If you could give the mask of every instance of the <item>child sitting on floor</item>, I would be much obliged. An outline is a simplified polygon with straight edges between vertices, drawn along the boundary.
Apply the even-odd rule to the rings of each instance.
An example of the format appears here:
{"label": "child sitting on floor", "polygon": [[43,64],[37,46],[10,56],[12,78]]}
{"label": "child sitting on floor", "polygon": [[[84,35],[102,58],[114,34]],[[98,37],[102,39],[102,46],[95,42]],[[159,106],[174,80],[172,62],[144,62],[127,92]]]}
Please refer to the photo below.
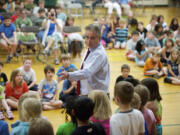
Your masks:
{"label": "child sitting on floor", "polygon": [[4,87],[0,85],[0,120],[4,120],[5,118],[2,111],[2,106],[6,111],[6,117],[9,119],[13,119],[14,117],[13,118],[13,113],[11,112],[11,108],[9,107],[5,98],[4,89]]}
{"label": "child sitting on floor", "polygon": [[45,79],[41,80],[41,81],[38,88],[38,92],[40,97],[41,97],[42,105],[44,110],[49,110],[60,109],[62,104],[62,101],[61,100],[57,100],[56,98],[57,94],[58,89],[59,91],[59,86],[57,81],[55,80],[53,80],[53,78],[55,71],[54,67],[50,66],[52,65],[47,65],[44,69]]}
{"label": "child sitting on floor", "polygon": [[119,22],[119,26],[116,28],[115,33],[115,44],[114,48],[119,49],[120,48],[124,49],[126,46],[126,42],[128,34],[128,28],[125,28],[125,21],[124,20],[120,20]]}
{"label": "child sitting on floor", "polygon": [[59,83],[62,79],[60,73],[64,71],[71,71],[75,69],[76,70],[77,69],[75,65],[74,64],[70,64],[70,56],[69,56],[65,54],[64,53],[61,57],[62,64],[61,68],[60,66],[56,74],[57,75],[57,79]]}
{"label": "child sitting on floor", "polygon": [[148,56],[149,52],[145,47],[146,47],[144,41],[143,40],[139,40],[136,45],[136,46],[135,50],[136,48],[135,53],[135,60],[137,65],[143,67],[144,67],[146,59],[147,59],[149,55]]}
{"label": "child sitting on floor", "polygon": [[164,80],[164,82],[168,83],[177,84],[175,85],[180,85],[180,53],[177,49],[173,49],[172,51],[171,49],[170,58],[167,63],[168,65],[168,78],[167,76]]}
{"label": "child sitting on floor", "polygon": [[35,98],[26,98],[22,103],[22,107],[20,111],[22,116],[21,116],[23,121],[18,121],[11,125],[12,128],[11,135],[28,135],[29,128],[30,122],[36,118],[40,118],[41,117],[42,107],[42,106],[39,100]]}
{"label": "child sitting on floor", "polygon": [[22,73],[24,81],[27,83],[28,87],[29,90],[36,91],[38,90],[38,86],[34,83],[36,83],[36,76],[35,72],[32,68],[31,65],[32,67],[32,60],[30,58],[26,58],[23,62],[23,66],[19,68],[19,69]]}
{"label": "child sitting on floor", "polygon": [[1,61],[0,64],[0,86],[6,87],[4,86],[7,84],[8,80],[6,75],[3,71],[2,73],[2,69],[4,65]]}
{"label": "child sitting on floor", "polygon": [[144,68],[144,75],[148,76],[152,76],[156,78],[160,78],[162,76],[167,74],[165,69],[163,67],[162,63],[160,61],[160,53],[156,52],[152,52],[152,58],[148,58],[145,63]]}
{"label": "child sitting on floor", "polygon": [[29,131],[28,135],[54,135],[54,133],[53,128],[51,124],[48,120],[41,118],[37,118],[30,123]]}
{"label": "child sitting on floor", "polygon": [[134,54],[136,46],[136,45],[139,38],[139,34],[138,31],[134,31],[133,33],[132,31],[132,35],[131,40],[130,38],[127,42],[127,45],[126,50],[127,48],[126,56],[128,60],[135,60],[135,52]]}
{"label": "child sitting on floor", "polygon": [[124,63],[121,67],[121,71],[122,75],[121,75],[116,79],[116,83],[121,82],[119,81],[133,80],[134,79],[133,76],[129,75],[130,71],[130,69],[129,65],[125,64]]}
{"label": "child sitting on floor", "polygon": [[26,83],[23,79],[22,74],[20,71],[21,70],[16,69],[18,70],[15,70],[11,73],[10,82],[8,82],[5,88],[6,94],[5,92],[7,104],[14,109],[17,109],[18,105],[18,101],[22,94],[26,93],[27,91],[28,93],[28,87]]}

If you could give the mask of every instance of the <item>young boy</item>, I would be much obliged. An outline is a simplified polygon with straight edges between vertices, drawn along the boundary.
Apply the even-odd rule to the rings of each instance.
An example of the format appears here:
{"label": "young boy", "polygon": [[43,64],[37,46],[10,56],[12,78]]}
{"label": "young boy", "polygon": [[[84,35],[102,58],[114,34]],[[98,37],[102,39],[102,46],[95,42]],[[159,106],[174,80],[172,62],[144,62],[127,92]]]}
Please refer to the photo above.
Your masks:
{"label": "young boy", "polygon": [[128,34],[128,28],[125,28],[125,21],[124,20],[120,20],[119,23],[119,27],[116,28],[115,33],[115,40],[116,44],[115,42],[115,48],[118,48],[116,49],[120,48],[124,49],[125,47]]}
{"label": "young boy", "polygon": [[34,83],[36,83],[36,75],[33,69],[31,68],[32,64],[32,60],[28,58],[24,60],[23,65],[23,66],[18,69],[21,71],[21,72],[23,76],[24,81],[27,83],[28,87],[29,90],[36,91],[38,90],[38,86]]}
{"label": "young boy", "polygon": [[11,18],[10,16],[6,16],[5,18],[4,16],[4,21],[3,21],[4,23],[0,25],[0,33],[1,35],[0,44],[2,47],[3,48],[8,51],[9,54],[6,60],[6,61],[8,64],[11,60],[13,56],[18,57],[17,53],[16,52],[17,44],[16,29],[15,25],[12,23],[11,22]]}
{"label": "young boy", "polygon": [[144,127],[144,120],[143,116],[141,112],[135,109],[132,109],[131,105],[130,105],[133,98],[134,92],[134,88],[132,84],[128,82],[124,81],[117,83],[115,86],[114,92],[115,100],[120,109],[120,112],[118,113],[113,114],[110,120],[110,127],[111,135],[144,135],[145,130]]}
{"label": "young boy", "polygon": [[161,46],[158,40],[155,36],[155,32],[153,31],[149,31],[145,40],[144,41],[146,45],[146,46],[150,52],[157,51],[159,51],[161,47]]}
{"label": "young boy", "polygon": [[132,38],[127,41],[127,45],[126,50],[127,48],[126,56],[128,60],[135,60],[135,55],[134,51],[136,50],[136,45],[139,38],[139,34],[138,31],[134,31],[133,33],[132,31]]}
{"label": "young boy", "polygon": [[[77,82],[72,80],[65,79],[63,83],[62,91],[61,91],[59,95],[59,99],[63,101],[64,102],[66,102],[68,97],[72,96],[76,96],[76,92]],[[68,72],[72,72],[76,70],[77,69],[71,69],[73,70],[69,70]]]}
{"label": "young boy", "polygon": [[77,70],[76,66],[74,64],[70,64],[70,56],[69,56],[65,54],[64,53],[61,57],[62,65],[64,66],[61,66],[58,70],[56,74],[58,79],[57,79],[59,83],[62,79],[60,73],[64,71],[71,71],[75,69],[76,70]]}
{"label": "young boy", "polygon": [[53,78],[55,71],[54,67],[50,66],[52,65],[47,65],[44,69],[45,77],[46,78],[42,80],[39,85],[38,90],[39,95],[41,98],[42,103],[44,111],[45,110],[52,110],[61,108],[62,104],[62,101],[58,100],[56,100],[57,92],[59,88],[59,86],[56,80],[53,80]]}
{"label": "young boy", "polygon": [[1,61],[0,63],[0,86],[3,86],[4,87],[8,81],[7,77],[5,73],[1,72],[4,65]]}
{"label": "young boy", "polygon": [[130,71],[130,67],[126,64],[123,64],[121,67],[121,71],[122,75],[119,76],[116,80],[116,84],[121,81],[125,81],[132,82],[134,85],[134,83],[136,79],[134,79],[134,77],[130,75],[129,76]]}
{"label": "young boy", "polygon": [[152,76],[158,79],[159,78],[162,76],[167,74],[167,72],[163,67],[162,63],[160,61],[160,52],[159,54],[156,50],[155,52],[152,52],[152,57],[147,59],[144,66],[144,75],[151,76]]}
{"label": "young boy", "polygon": [[76,99],[75,100],[75,105],[72,111],[73,116],[74,115],[77,122],[77,127],[73,133],[70,135],[106,135],[106,134],[103,128],[100,124],[96,123],[93,123],[93,124],[89,122],[89,118],[93,115],[94,105],[93,101],[89,98],[86,96],[81,96]]}

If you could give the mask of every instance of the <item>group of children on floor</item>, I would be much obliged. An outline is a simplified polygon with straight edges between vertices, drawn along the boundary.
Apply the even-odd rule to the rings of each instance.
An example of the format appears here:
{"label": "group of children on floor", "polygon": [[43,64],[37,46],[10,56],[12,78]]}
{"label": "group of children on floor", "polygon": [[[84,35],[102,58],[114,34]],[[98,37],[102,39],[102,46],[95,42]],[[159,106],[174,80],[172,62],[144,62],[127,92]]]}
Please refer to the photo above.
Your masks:
{"label": "group of children on floor", "polygon": [[169,27],[165,21],[164,23],[164,17],[161,15],[157,16],[153,15],[149,25],[145,28],[142,22],[138,22],[136,18],[133,18],[132,14],[127,15],[128,24],[126,24],[126,21],[116,16],[113,20],[113,24],[108,17],[105,21],[103,17],[98,20],[98,24],[101,28],[102,37],[101,38],[101,43],[108,49],[112,47],[117,48],[122,48],[120,49],[126,48],[126,52],[125,56],[128,60],[135,61],[137,65],[144,68],[144,75],[153,77],[158,78],[162,76],[167,76],[164,78],[164,82],[179,85],[180,83],[180,29],[177,18],[173,18]]}
{"label": "group of children on floor", "polygon": [[[52,79],[55,73],[54,68],[48,64],[44,69],[45,77],[40,83],[38,87],[38,93],[27,88],[29,87],[23,78],[23,73],[18,68],[12,72],[9,82],[3,82],[0,84],[6,84],[5,87],[1,85],[1,104],[5,110],[9,119],[13,119],[11,109],[18,109],[19,116],[19,120],[10,126],[12,127],[11,134],[13,135],[17,134],[22,135],[42,135],[40,134],[50,135],[54,135],[53,127],[46,117],[42,117],[42,110],[47,110],[58,109],[64,107],[66,111],[66,115],[69,115],[71,120],[68,120],[68,116],[66,116],[66,123],[60,125],[55,135],[98,135],[96,134],[105,135],[134,134],[158,135],[162,135],[162,127],[161,123],[162,115],[161,96],[159,92],[159,86],[156,80],[152,78],[147,78],[140,81],[129,75],[130,71],[130,67],[126,64],[122,65],[121,70],[122,74],[116,80],[114,91],[114,99],[118,107],[118,108],[112,116],[112,112],[109,97],[103,90],[94,90],[87,95],[89,96],[77,96],[75,92],[76,87],[76,83],[69,80],[64,81],[63,85],[63,89],[60,93],[60,100],[56,99],[57,94],[59,87],[58,82],[62,80],[59,73],[65,70],[70,72],[77,69],[73,64],[70,64],[68,55],[62,59],[63,66],[60,67],[56,75],[58,76],[57,81]],[[0,134],[5,135],[9,135],[8,124],[4,121],[0,120]],[[24,61],[23,68],[28,63],[32,61],[28,59]],[[1,77],[6,75],[1,73]],[[1,109],[1,119],[3,114]],[[7,77],[2,77],[6,80],[7,80]],[[1,63],[1,70],[3,65]],[[5,88],[5,95],[3,94]]]}
{"label": "group of children on floor", "polygon": [[[40,0],[38,6],[33,6],[31,10],[31,8],[22,7],[19,5],[15,5],[15,10],[12,12],[3,12],[2,10],[2,13],[10,13],[5,15],[0,15],[0,19],[1,23],[0,28],[0,46],[8,52],[8,56],[6,60],[7,63],[9,63],[13,57],[18,57],[18,53],[20,53],[22,49],[21,45],[25,44],[29,44],[26,46],[28,51],[32,50],[33,54],[34,52],[35,54],[36,50],[35,44],[38,44],[38,42],[41,42],[44,49],[43,52],[48,55],[53,51],[54,57],[54,64],[59,64],[59,52],[60,45],[61,43],[61,47],[65,40],[63,39],[67,36],[68,51],[66,51],[66,53],[70,53],[74,58],[78,55],[80,56],[81,52],[83,48],[83,39],[81,35],[77,32],[73,32],[72,33],[73,29],[66,33],[63,31],[65,26],[69,26],[70,27],[74,26],[74,18],[70,16],[68,18],[66,15],[63,11],[61,6],[59,5],[55,5],[57,6],[48,10],[44,7],[44,0]],[[31,26],[35,26],[35,27],[31,29],[37,29],[38,33],[30,32],[26,32],[22,31],[27,27],[33,27]],[[32,5],[33,3],[31,3],[26,5]]]}

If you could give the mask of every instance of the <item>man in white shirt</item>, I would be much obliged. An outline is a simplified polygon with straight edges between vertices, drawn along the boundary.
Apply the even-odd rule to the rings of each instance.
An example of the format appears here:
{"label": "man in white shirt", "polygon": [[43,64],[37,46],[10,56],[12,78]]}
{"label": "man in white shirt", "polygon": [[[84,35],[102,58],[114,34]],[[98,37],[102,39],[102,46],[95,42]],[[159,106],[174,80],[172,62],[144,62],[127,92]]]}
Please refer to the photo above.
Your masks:
{"label": "man in white shirt", "polygon": [[110,71],[110,69],[109,64],[106,52],[102,45],[100,43],[101,33],[100,29],[97,25],[91,24],[86,27],[85,40],[85,42],[87,46],[88,49],[85,52],[83,59],[82,58],[81,68],[80,70],[72,72],[62,72],[61,74],[63,79],[66,78],[77,81],[80,87],[80,92],[78,86],[77,84],[77,94],[86,95],[88,95],[89,92],[96,89],[103,90],[108,94],[109,92]]}

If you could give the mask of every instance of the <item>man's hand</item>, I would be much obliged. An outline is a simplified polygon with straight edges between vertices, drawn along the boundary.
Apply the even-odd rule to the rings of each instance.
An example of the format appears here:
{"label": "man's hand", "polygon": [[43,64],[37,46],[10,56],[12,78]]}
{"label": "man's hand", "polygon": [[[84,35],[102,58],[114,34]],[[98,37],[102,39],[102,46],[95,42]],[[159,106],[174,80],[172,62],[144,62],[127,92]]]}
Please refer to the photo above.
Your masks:
{"label": "man's hand", "polygon": [[61,72],[60,74],[62,78],[63,79],[67,79],[69,77],[69,73],[64,71],[65,72]]}

